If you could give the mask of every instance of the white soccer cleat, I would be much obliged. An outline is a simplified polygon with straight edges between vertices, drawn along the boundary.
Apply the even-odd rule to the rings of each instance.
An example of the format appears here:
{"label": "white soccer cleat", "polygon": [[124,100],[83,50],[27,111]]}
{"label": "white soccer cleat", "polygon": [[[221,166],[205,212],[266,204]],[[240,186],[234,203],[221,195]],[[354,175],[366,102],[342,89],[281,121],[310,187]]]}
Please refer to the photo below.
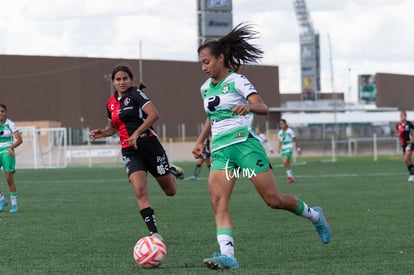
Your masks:
{"label": "white soccer cleat", "polygon": [[410,175],[408,179],[409,182],[414,182],[414,175]]}

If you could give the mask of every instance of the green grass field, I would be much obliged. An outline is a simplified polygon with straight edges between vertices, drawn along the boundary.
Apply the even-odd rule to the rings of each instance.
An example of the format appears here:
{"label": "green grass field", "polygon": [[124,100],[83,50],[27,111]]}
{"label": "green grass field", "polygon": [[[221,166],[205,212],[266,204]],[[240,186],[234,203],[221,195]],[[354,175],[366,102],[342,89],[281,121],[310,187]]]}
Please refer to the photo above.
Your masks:
{"label": "green grass field", "polygon": [[[134,194],[121,167],[75,168],[51,170],[19,170],[16,175],[21,212],[14,214],[8,213],[8,209],[0,214],[0,274],[211,274],[215,272],[205,269],[201,260],[218,250],[215,237],[214,217],[210,206],[207,185],[207,170],[204,165],[199,181],[180,181],[176,197],[165,197],[151,176],[149,180],[150,197],[158,219],[159,230],[165,239],[168,250],[168,258],[161,267],[153,270],[143,270],[135,264],[132,255],[133,246],[138,239],[147,234],[147,230],[137,210]],[[414,220],[412,215],[414,192],[414,183],[407,183],[408,175],[400,157],[381,157],[377,163],[368,158],[344,158],[336,162],[324,162],[320,159],[300,158],[294,167],[298,183],[291,185],[285,184],[286,176],[279,159],[272,160],[275,174],[282,192],[295,194],[311,205],[318,205],[323,208],[332,229],[332,242],[326,246],[321,243],[310,222],[293,214],[268,208],[258,195],[247,179],[240,179],[233,192],[231,207],[235,229],[235,250],[241,268],[224,273],[251,274],[407,274],[414,272]],[[194,163],[180,163],[186,170],[187,174],[192,174]],[[0,188],[6,191],[6,184],[2,174]]]}

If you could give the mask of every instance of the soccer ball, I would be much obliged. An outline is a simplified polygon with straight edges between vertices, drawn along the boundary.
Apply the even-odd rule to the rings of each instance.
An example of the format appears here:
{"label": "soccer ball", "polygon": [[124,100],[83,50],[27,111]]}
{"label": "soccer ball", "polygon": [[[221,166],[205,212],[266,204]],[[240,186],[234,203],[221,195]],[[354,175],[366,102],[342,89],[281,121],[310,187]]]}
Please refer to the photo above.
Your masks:
{"label": "soccer ball", "polygon": [[153,268],[157,267],[163,263],[166,258],[167,254],[167,250],[165,244],[159,239],[153,236],[147,236],[140,239],[135,245],[133,252],[134,259],[137,264],[144,268]]}

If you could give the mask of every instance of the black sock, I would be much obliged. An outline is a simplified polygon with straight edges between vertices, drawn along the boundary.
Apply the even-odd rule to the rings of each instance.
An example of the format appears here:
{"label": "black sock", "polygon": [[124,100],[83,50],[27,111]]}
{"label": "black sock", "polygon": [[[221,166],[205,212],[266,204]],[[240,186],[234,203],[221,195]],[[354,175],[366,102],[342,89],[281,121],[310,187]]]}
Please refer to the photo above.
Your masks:
{"label": "black sock", "polygon": [[207,166],[210,171],[210,169],[211,165],[209,165]]}
{"label": "black sock", "polygon": [[148,229],[150,231],[150,235],[151,234],[159,232],[157,230],[156,216],[155,218],[154,210],[150,207],[140,210],[140,213],[143,219],[146,224]]}
{"label": "black sock", "polygon": [[406,168],[408,168],[410,175],[414,175],[414,165],[410,165]]}
{"label": "black sock", "polygon": [[201,165],[199,165],[197,164],[194,172],[194,176],[197,177],[198,177],[199,174],[201,170]]}

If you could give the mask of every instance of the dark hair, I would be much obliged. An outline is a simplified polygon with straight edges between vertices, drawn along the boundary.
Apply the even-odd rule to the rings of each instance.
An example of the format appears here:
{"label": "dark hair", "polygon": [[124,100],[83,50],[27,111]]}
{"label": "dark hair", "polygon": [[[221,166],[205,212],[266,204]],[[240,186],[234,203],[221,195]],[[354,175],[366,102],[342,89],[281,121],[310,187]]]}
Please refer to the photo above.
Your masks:
{"label": "dark hair", "polygon": [[400,113],[404,114],[406,117],[407,115],[406,111],[402,110],[401,109]]}
{"label": "dark hair", "polygon": [[200,45],[198,49],[199,54],[203,49],[208,48],[211,50],[211,54],[217,57],[222,53],[224,56],[224,66],[227,68],[237,72],[241,66],[243,66],[248,63],[255,63],[263,56],[263,50],[260,49],[255,45],[248,43],[249,40],[257,38],[257,32],[252,30],[252,26],[241,23],[231,30],[232,31],[218,40],[209,40]]}
{"label": "dark hair", "polygon": [[112,81],[114,80],[115,76],[116,73],[121,71],[126,72],[131,80],[133,79],[133,75],[131,69],[126,65],[118,65],[112,70],[111,77]]}
{"label": "dark hair", "polygon": [[285,126],[288,126],[287,121],[284,119],[280,119],[280,122],[284,122],[283,123],[287,125]]}
{"label": "dark hair", "polygon": [[[115,76],[116,73],[121,71],[126,72],[131,80],[133,79],[133,74],[130,68],[126,65],[117,65],[113,70],[111,74],[111,77],[112,81],[114,80]],[[148,87],[146,84],[142,83],[139,83],[141,84],[137,87],[141,90],[142,90]]]}
{"label": "dark hair", "polygon": [[0,104],[0,108],[1,106],[4,110],[5,108],[6,113],[7,112],[7,108],[5,104]]}

